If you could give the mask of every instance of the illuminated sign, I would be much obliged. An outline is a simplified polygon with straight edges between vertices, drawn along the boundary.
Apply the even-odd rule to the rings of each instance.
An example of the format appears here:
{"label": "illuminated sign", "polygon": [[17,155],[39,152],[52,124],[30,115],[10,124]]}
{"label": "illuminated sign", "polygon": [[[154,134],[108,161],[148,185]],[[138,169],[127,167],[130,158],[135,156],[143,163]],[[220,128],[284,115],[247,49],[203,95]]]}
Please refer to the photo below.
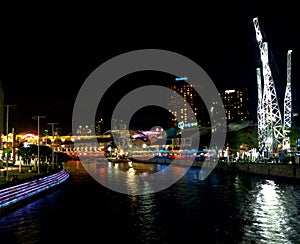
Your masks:
{"label": "illuminated sign", "polygon": [[190,127],[198,126],[197,122],[191,123],[184,123],[183,121],[178,123],[178,128],[182,129]]}
{"label": "illuminated sign", "polygon": [[184,80],[188,80],[188,78],[186,77],[178,77],[174,80],[179,81]]}
{"label": "illuminated sign", "polygon": [[236,91],[234,90],[225,90],[225,93],[229,94],[230,93],[234,93]]}
{"label": "illuminated sign", "polygon": [[24,135],[20,138],[22,139],[33,138],[37,140],[38,138],[38,136],[31,133],[28,133]]}

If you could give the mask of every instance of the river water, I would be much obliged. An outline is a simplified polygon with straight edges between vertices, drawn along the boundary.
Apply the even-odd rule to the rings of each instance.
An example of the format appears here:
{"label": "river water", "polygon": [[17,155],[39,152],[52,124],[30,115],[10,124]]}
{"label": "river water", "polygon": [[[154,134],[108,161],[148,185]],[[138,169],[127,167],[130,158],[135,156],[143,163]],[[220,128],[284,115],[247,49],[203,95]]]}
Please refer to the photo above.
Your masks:
{"label": "river water", "polygon": [[[115,192],[96,182],[87,172],[79,161],[68,161],[64,166],[71,174],[70,180],[63,185],[57,190],[22,207],[0,219],[0,243],[20,243],[24,244],[45,243],[180,243],[300,243],[300,186],[299,181],[276,178],[221,172],[213,172],[204,180],[199,180],[199,168],[192,168],[178,181],[167,189],[151,194],[139,196],[133,196]],[[138,164],[137,170],[152,171],[154,166]],[[160,166],[155,166],[158,171]]]}

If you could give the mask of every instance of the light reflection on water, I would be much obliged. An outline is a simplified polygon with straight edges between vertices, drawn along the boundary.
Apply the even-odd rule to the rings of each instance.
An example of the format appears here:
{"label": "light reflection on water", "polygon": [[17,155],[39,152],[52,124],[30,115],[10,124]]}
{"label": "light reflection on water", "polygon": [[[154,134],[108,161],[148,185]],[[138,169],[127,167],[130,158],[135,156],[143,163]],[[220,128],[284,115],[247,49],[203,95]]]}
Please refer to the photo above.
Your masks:
{"label": "light reflection on water", "polygon": [[114,191],[125,194],[134,195],[142,195],[156,192],[167,188],[183,176],[188,170],[185,164],[181,165],[172,163],[170,166],[166,165],[163,167],[160,165],[148,163],[139,163],[133,162],[129,163],[117,162],[109,162],[102,160],[96,161],[84,161],[84,167],[88,172],[96,181]]}
{"label": "light reflection on water", "polygon": [[[169,188],[157,193],[138,196],[125,195],[111,191],[95,181],[86,171],[78,161],[70,161],[64,166],[71,174],[71,181],[61,189],[27,205],[0,219],[0,243],[88,243],[103,242],[107,239],[111,242],[118,241],[136,243],[299,243],[300,235],[300,217],[299,213],[300,195],[299,182],[280,179],[267,179],[263,177],[232,174],[221,172],[213,173],[203,181],[198,180],[200,168],[192,168],[175,184]],[[128,183],[132,188],[136,182],[131,179],[137,174],[151,174],[159,170],[165,169],[167,165],[135,164],[131,166],[112,164],[104,169],[99,166],[98,170],[103,174],[112,174],[115,178],[121,169],[128,177]]]}
{"label": "light reflection on water", "polygon": [[300,234],[299,223],[300,219],[298,213],[299,210],[297,204],[299,201],[299,189],[296,189],[292,186],[278,184],[273,180],[262,180],[256,183],[252,191],[249,192],[249,197],[254,200],[247,205],[248,211],[244,213],[244,218],[248,220],[246,225],[243,226],[246,238],[250,238],[254,235],[260,240],[259,243],[297,243]]}

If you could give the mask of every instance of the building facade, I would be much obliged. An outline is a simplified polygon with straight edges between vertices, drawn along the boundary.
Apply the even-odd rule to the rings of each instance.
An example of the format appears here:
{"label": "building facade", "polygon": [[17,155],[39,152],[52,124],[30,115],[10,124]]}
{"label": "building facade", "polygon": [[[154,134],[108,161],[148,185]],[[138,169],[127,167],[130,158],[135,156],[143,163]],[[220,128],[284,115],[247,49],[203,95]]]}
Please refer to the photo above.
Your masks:
{"label": "building facade", "polygon": [[231,89],[233,90],[225,90],[220,93],[221,98],[223,102],[224,108],[226,113],[227,123],[238,123],[248,121],[250,120],[250,104],[248,91],[247,89],[241,90]]}
{"label": "building facade", "polygon": [[[200,96],[191,85],[184,81],[180,81],[173,84],[169,88],[183,97],[184,101],[184,106],[179,108],[180,104],[176,101],[175,96],[171,98],[171,106],[173,109],[169,111],[173,116],[170,116],[169,121],[169,127],[173,126],[182,128],[182,126],[192,126],[197,124],[199,127],[203,127],[210,126],[211,122],[210,120],[214,118],[213,113],[214,115],[213,107],[208,109],[206,107],[203,101]],[[231,90],[226,90],[219,92],[225,110],[226,116],[226,120],[228,124],[232,124],[248,122],[250,121],[250,103],[249,94],[247,89],[233,89]],[[186,108],[188,106],[190,106],[194,114],[194,116],[189,115]],[[196,122],[194,119],[196,116]]]}
{"label": "building facade", "polygon": [[[209,117],[208,112],[203,101],[198,93],[191,84],[188,83],[183,80],[177,81],[173,84],[168,87],[174,91],[174,96],[171,96],[170,103],[170,108],[169,113],[173,115],[169,117],[169,127],[176,127],[181,128],[199,126],[197,127],[207,126]],[[183,99],[183,105],[176,99],[175,93],[179,94]],[[189,114],[187,106],[190,106],[193,114]]]}

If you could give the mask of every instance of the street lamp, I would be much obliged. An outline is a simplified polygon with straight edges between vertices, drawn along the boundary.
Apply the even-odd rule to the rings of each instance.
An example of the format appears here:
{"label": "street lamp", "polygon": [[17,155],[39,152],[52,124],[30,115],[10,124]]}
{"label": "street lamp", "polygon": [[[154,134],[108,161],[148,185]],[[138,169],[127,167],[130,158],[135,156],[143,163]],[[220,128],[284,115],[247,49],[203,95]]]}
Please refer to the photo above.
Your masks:
{"label": "street lamp", "polygon": [[38,174],[40,174],[40,167],[39,169],[40,163],[40,146],[39,148],[40,144],[40,118],[46,118],[46,116],[33,116],[32,119],[34,119],[38,121],[38,166],[37,164],[38,170]]}
{"label": "street lamp", "polygon": [[8,182],[8,128],[9,122],[8,124],[9,120],[9,109],[10,107],[14,108],[17,106],[15,105],[3,105],[6,106],[7,109],[6,114],[6,138],[7,136],[6,143],[6,182]]}
{"label": "street lamp", "polygon": [[60,124],[58,123],[48,123],[48,125],[52,125],[52,169],[54,166],[54,125],[56,124]]}

